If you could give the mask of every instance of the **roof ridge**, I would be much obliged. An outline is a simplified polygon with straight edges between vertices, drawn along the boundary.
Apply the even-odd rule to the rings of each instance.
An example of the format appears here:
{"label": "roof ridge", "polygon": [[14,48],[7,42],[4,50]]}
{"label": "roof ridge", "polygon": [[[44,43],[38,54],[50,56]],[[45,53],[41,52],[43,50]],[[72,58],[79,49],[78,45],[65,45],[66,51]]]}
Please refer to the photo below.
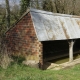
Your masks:
{"label": "roof ridge", "polygon": [[67,14],[55,13],[47,11],[35,9],[31,8],[30,11],[31,12],[39,13],[44,14],[56,16],[68,17],[75,18],[80,18],[80,16]]}

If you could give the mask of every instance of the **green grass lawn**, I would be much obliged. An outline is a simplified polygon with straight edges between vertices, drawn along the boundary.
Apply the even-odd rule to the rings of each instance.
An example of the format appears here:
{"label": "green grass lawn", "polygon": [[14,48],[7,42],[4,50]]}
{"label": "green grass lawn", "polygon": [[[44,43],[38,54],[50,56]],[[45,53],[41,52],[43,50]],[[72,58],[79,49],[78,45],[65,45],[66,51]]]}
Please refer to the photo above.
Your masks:
{"label": "green grass lawn", "polygon": [[33,68],[31,68],[21,64],[14,64],[9,67],[7,68],[9,69],[4,69],[0,68],[0,80],[80,80],[80,64],[77,65],[71,68],[62,70],[56,70],[58,71],[54,70],[41,70]]}

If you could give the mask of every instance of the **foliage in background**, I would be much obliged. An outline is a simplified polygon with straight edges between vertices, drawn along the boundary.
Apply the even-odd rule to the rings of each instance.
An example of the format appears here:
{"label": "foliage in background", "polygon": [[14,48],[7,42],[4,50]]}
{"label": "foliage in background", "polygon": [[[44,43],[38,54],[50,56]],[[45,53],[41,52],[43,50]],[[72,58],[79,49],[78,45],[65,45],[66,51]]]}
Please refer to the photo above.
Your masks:
{"label": "foliage in background", "polygon": [[54,4],[53,0],[46,0],[44,1],[43,2],[43,10],[49,11],[52,12],[56,12],[55,2]]}
{"label": "foliage in background", "polygon": [[[7,5],[3,4],[1,5],[0,6],[0,36],[3,35],[4,35],[4,34],[7,30],[7,25],[8,27],[9,29],[9,26],[6,24],[7,19],[6,21],[6,7],[5,6]],[[10,5],[10,20],[11,18],[10,22],[11,26],[10,27],[18,20],[20,16],[20,8],[18,4],[17,5],[15,1],[11,3],[13,3],[13,5]]]}
{"label": "foliage in background", "polygon": [[42,9],[43,0],[30,0],[30,7],[36,9]]}
{"label": "foliage in background", "polygon": [[67,14],[76,15],[80,15],[80,0],[44,0],[43,3],[43,8],[44,10],[54,12]]}
{"label": "foliage in background", "polygon": [[30,2],[30,0],[21,0],[20,3],[20,13],[21,15],[26,11],[29,6]]}
{"label": "foliage in background", "polygon": [[[10,8],[9,3],[8,1],[10,0],[5,0],[5,4],[4,5],[0,5],[0,66],[5,69],[9,66],[12,60],[10,54],[11,53],[7,51],[7,48],[5,42],[5,33],[8,29],[9,27],[10,29],[10,22],[11,22],[12,25],[17,19],[18,14],[19,10],[18,8],[12,8],[14,7]],[[11,21],[10,21],[10,17],[11,17]],[[10,13],[10,11],[11,12],[11,16]],[[11,8],[11,11],[10,10]],[[16,12],[16,10],[17,10],[17,11]],[[15,15],[15,16],[14,17],[14,15]]]}

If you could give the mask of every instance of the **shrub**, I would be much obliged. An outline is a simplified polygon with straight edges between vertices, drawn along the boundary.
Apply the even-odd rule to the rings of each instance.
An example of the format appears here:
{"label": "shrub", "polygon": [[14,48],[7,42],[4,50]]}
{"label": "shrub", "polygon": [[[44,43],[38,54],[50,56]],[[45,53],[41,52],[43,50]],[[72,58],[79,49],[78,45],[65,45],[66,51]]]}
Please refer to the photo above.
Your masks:
{"label": "shrub", "polygon": [[5,69],[9,66],[12,61],[13,61],[10,56],[10,52],[7,51],[7,47],[6,46],[3,38],[1,39],[0,37],[0,66]]}
{"label": "shrub", "polygon": [[3,69],[7,69],[7,68],[13,60],[10,58],[8,54],[3,54],[2,56],[1,54],[0,65]]}

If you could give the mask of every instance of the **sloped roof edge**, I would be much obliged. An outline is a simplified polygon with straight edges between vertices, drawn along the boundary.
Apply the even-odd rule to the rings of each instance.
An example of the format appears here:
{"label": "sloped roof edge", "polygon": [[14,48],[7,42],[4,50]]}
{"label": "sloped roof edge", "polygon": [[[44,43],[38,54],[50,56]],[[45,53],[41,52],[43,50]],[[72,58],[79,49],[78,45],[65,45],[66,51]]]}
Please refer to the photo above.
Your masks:
{"label": "sloped roof edge", "polygon": [[5,33],[5,34],[17,24],[24,16],[30,12],[30,11],[29,7],[24,14],[19,18],[20,19],[16,21]]}
{"label": "sloped roof edge", "polygon": [[38,13],[51,15],[56,16],[60,16],[73,18],[80,18],[80,16],[67,14],[55,13],[47,11],[35,9],[31,8],[30,11],[31,12],[33,12]]}

